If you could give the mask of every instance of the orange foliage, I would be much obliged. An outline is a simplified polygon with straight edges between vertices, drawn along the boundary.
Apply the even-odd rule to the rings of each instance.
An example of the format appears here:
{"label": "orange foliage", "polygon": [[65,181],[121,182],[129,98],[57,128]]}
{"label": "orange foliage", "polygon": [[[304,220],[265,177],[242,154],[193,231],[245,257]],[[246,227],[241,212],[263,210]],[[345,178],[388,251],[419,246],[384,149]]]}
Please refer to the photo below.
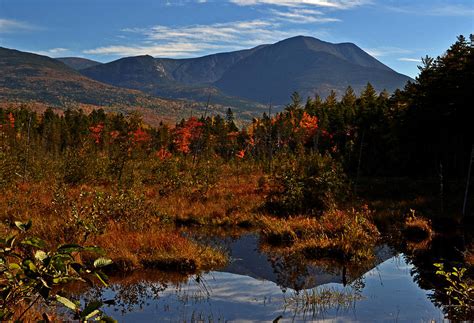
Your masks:
{"label": "orange foliage", "polygon": [[300,127],[301,128],[309,132],[314,132],[318,127],[318,119],[316,116],[312,116],[305,112],[303,112],[303,116],[302,117],[299,125]]}
{"label": "orange foliage", "polygon": [[15,119],[11,111],[8,115],[8,120],[11,128],[14,128],[15,126]]}
{"label": "orange foliage", "polygon": [[100,143],[101,138],[104,127],[104,124],[102,123],[97,124],[97,125],[89,127],[89,131],[91,132],[91,136],[95,143],[98,144]]}
{"label": "orange foliage", "polygon": [[136,144],[146,143],[151,141],[151,136],[145,131],[141,128],[138,128],[138,129],[130,133],[132,140],[133,143]]}
{"label": "orange foliage", "polygon": [[192,117],[186,121],[183,125],[178,127],[174,129],[175,138],[173,142],[176,146],[177,150],[185,154],[190,153],[190,145],[192,140],[196,139],[200,136],[201,132],[201,128],[203,124],[202,122],[198,121],[196,117]]}
{"label": "orange foliage", "polygon": [[116,130],[112,131],[111,130],[110,135],[111,139],[114,140],[118,138],[120,134],[120,132]]}
{"label": "orange foliage", "polygon": [[160,150],[156,152],[156,156],[161,160],[166,160],[172,157],[172,155],[167,149],[163,148],[160,149]]}
{"label": "orange foliage", "polygon": [[245,150],[243,149],[237,152],[239,153],[236,154],[236,158],[237,157],[241,159],[243,159],[245,155]]}

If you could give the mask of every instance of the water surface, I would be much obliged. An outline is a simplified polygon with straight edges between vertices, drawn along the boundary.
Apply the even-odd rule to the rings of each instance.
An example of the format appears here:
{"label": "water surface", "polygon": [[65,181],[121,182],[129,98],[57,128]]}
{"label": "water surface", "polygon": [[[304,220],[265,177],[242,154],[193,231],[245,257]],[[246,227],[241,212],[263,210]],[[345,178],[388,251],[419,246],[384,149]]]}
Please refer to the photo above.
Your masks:
{"label": "water surface", "polygon": [[[116,299],[116,305],[104,308],[106,312],[122,322],[225,322],[229,321],[244,322],[272,321],[280,317],[280,322],[300,321],[331,322],[443,322],[443,312],[428,299],[430,292],[420,288],[411,275],[416,270],[402,253],[397,255],[389,248],[383,245],[377,249],[377,256],[372,268],[356,277],[339,266],[331,267],[314,264],[299,263],[293,264],[289,259],[281,260],[258,250],[258,237],[254,235],[245,235],[238,239],[224,239],[220,241],[230,253],[232,261],[226,268],[168,283],[164,275],[159,278],[150,278],[145,275],[140,279],[117,281],[111,284],[110,288],[98,291],[102,299]],[[330,291],[332,295],[327,302],[317,303],[312,306],[294,302],[301,299],[301,295],[310,294],[318,294]],[[91,292],[84,297],[93,297]],[[340,300],[331,302],[332,297]]]}

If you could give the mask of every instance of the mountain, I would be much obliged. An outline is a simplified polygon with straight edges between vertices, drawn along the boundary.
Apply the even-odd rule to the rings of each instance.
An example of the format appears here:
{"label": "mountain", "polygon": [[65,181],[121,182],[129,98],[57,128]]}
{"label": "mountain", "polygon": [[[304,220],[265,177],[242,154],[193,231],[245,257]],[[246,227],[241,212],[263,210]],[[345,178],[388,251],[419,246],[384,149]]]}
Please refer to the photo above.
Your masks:
{"label": "mountain", "polygon": [[55,58],[58,60],[62,62],[68,66],[76,70],[79,70],[91,67],[102,64],[102,63],[88,59],[77,57],[64,57],[60,58]]}
{"label": "mountain", "polygon": [[332,89],[341,95],[350,84],[357,93],[369,82],[379,91],[385,89],[391,92],[398,88],[402,88],[410,78],[394,71],[352,43],[333,44],[310,37],[298,36],[269,45],[262,45],[251,49],[187,59],[154,58],[150,56],[141,56],[124,58],[105,64],[98,65],[81,70],[82,74],[99,81],[116,86],[141,90],[149,94],[172,98],[184,98],[205,101],[212,92],[212,102],[252,107],[253,102],[283,104],[287,103],[292,92],[297,91],[304,97],[318,94],[325,97]]}
{"label": "mountain", "polygon": [[138,91],[116,87],[96,81],[86,77],[58,60],[44,56],[0,47],[0,100],[1,104],[10,103],[23,103],[40,104],[61,109],[79,107],[85,109],[103,107],[113,111],[128,112],[134,110],[139,110],[150,119],[162,118],[173,122],[184,113],[188,115],[192,105],[184,102],[161,99]]}
{"label": "mountain", "polygon": [[105,64],[97,65],[80,71],[83,75],[102,82],[120,87],[140,90],[153,95],[177,99],[190,99],[196,101],[206,102],[211,94],[213,103],[237,106],[243,108],[254,108],[259,105],[254,102],[249,102],[240,98],[227,95],[212,84],[221,78],[224,72],[241,60],[252,54],[261,47],[253,49],[233,52],[216,54],[193,59],[168,59],[154,58],[148,55],[124,58]]}
{"label": "mountain", "polygon": [[377,60],[352,43],[333,44],[308,37],[298,36],[262,48],[251,56],[241,60],[228,69],[215,84],[220,89],[228,94],[262,102],[285,103],[292,92],[297,91],[304,97],[313,96],[317,93],[325,98],[334,89],[340,96],[350,84],[358,94],[370,81],[377,91],[387,90],[391,92],[398,88],[402,88],[410,78],[394,71]]}

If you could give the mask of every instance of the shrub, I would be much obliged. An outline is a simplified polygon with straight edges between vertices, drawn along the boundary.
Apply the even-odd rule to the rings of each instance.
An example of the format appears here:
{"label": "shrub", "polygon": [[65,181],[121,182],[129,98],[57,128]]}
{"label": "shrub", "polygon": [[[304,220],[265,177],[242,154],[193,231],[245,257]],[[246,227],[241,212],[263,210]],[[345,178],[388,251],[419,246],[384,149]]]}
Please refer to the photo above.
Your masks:
{"label": "shrub", "polygon": [[298,158],[294,156],[289,157],[283,160],[275,169],[272,179],[275,185],[267,200],[266,206],[272,213],[287,214],[319,214],[325,210],[332,209],[347,196],[349,190],[347,179],[340,166],[328,155],[321,155],[316,153],[312,153]]}
{"label": "shrub", "polygon": [[[28,310],[32,308],[41,299],[45,304],[58,303],[63,305],[74,313],[74,319],[84,322],[94,318],[112,321],[104,316],[100,310],[102,303],[98,302],[89,303],[82,310],[79,304],[68,299],[58,294],[60,286],[73,281],[91,282],[90,278],[95,275],[104,285],[107,277],[96,269],[109,265],[111,261],[105,258],[97,258],[93,263],[92,267],[77,261],[77,254],[83,252],[102,253],[98,247],[85,247],[74,244],[65,244],[53,249],[48,249],[46,243],[37,237],[31,236],[28,232],[32,225],[31,220],[25,223],[15,221],[18,233],[4,237],[0,237],[0,320],[9,320],[16,316],[16,321],[20,322]],[[19,308],[24,307],[25,303],[29,305],[20,314],[14,312]]]}
{"label": "shrub", "polygon": [[474,286],[467,276],[466,274],[467,268],[462,268],[452,267],[452,271],[445,269],[444,263],[435,263],[434,265],[437,269],[436,274],[444,277],[447,287],[444,288],[444,292],[448,299],[449,303],[449,308],[448,310],[455,320],[459,320],[462,321],[472,319],[474,314]]}

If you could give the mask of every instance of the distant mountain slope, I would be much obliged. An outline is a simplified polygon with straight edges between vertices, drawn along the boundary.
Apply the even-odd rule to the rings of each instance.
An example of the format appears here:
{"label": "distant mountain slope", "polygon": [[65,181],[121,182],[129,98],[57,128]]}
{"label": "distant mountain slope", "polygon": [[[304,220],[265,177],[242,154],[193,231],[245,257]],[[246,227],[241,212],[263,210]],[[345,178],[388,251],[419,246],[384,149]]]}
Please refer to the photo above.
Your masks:
{"label": "distant mountain slope", "polygon": [[[51,107],[61,110],[67,108],[81,108],[87,110],[99,108],[104,108],[108,111],[117,111],[127,113],[138,110],[149,124],[156,124],[162,121],[173,123],[182,118],[206,113],[210,115],[215,114],[225,114],[227,106],[212,104],[208,106],[204,103],[164,99],[135,90],[117,87],[88,78],[60,61],[49,57],[0,47],[0,106],[16,105],[29,102],[30,107],[36,107],[40,109]],[[236,116],[247,121],[260,114],[260,109],[235,109]],[[201,90],[186,86],[183,91],[195,91],[206,101],[209,95]],[[142,74],[137,72],[131,80],[143,81]],[[147,63],[143,68],[138,61],[137,68],[146,70]],[[237,98],[232,98],[232,102],[242,102]],[[216,88],[206,89],[208,91],[216,91]],[[143,73],[146,77],[149,73]]]}
{"label": "distant mountain slope", "polygon": [[93,60],[77,57],[64,57],[60,58],[55,58],[58,60],[62,62],[72,68],[76,70],[79,70],[91,67],[102,64],[102,63]]}
{"label": "distant mountain slope", "polygon": [[404,75],[397,73],[374,58],[353,44],[348,43],[338,44],[332,44],[308,37],[299,36],[285,40],[263,48],[252,55],[240,61],[227,70],[216,83],[217,87],[228,94],[262,102],[269,102],[282,103],[287,102],[289,94],[297,90],[303,97],[312,96],[317,93],[323,97],[329,94],[330,90],[334,90],[341,95],[350,84],[357,93],[369,82],[379,91],[386,89],[391,92],[398,88],[402,88],[410,78]]}
{"label": "distant mountain slope", "polygon": [[394,71],[352,43],[333,44],[309,37],[298,36],[270,45],[263,45],[247,50],[216,54],[192,59],[177,59],[155,58],[148,56],[129,57],[81,70],[83,74],[99,81],[117,86],[136,89],[155,95],[172,98],[184,98],[205,101],[210,91],[215,102],[227,104],[236,102],[236,97],[241,98],[239,104],[246,104],[251,108],[253,102],[282,104],[287,103],[292,91],[298,91],[303,96],[313,96],[317,93],[324,97],[333,89],[340,95],[350,84],[358,92],[370,81],[378,91],[385,89],[392,91],[403,87],[410,78]]}
{"label": "distant mountain slope", "polygon": [[187,85],[206,84],[210,84],[218,81],[228,69],[241,60],[251,55],[267,45],[263,45],[250,49],[225,53],[221,53],[190,59],[155,59],[158,66],[162,66],[162,68],[171,80]]}
{"label": "distant mountain slope", "polygon": [[217,54],[194,59],[185,59],[181,60],[171,59],[156,59],[148,55],[123,58],[112,62],[91,67],[80,71],[84,75],[98,81],[120,87],[139,90],[157,96],[175,99],[187,99],[202,102],[206,102],[211,94],[212,103],[243,108],[255,109],[259,104],[244,99],[227,95],[214,86],[212,82],[217,81],[227,69],[238,61],[254,52],[251,50],[247,50],[230,53]]}
{"label": "distant mountain slope", "polygon": [[179,101],[165,100],[148,95],[138,91],[120,88],[98,82],[82,75],[58,60],[43,56],[0,47],[0,99],[1,103],[10,102],[32,102],[62,108],[82,106],[99,107],[112,107],[121,111],[130,111],[131,108],[148,109],[168,120],[174,120],[187,104]]}

